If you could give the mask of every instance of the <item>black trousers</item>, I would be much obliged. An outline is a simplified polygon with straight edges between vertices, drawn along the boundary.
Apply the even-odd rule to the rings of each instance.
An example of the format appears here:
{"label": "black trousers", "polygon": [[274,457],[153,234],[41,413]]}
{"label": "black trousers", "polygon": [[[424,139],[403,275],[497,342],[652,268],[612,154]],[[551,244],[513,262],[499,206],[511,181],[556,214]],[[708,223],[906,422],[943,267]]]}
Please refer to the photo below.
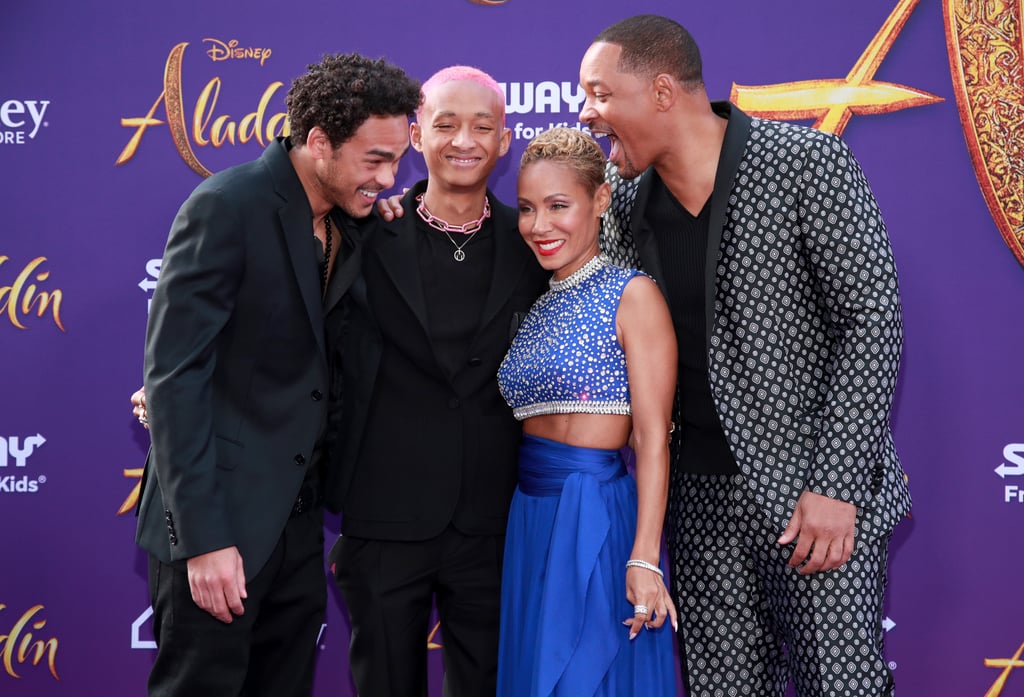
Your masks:
{"label": "black trousers", "polygon": [[451,527],[432,540],[412,542],[381,541],[341,536],[328,557],[334,565],[336,582],[345,600],[351,622],[350,667],[359,694],[368,697],[427,697],[427,642],[432,601],[436,597],[441,626],[445,697],[488,697],[496,694],[501,567],[505,536],[467,536]]}
{"label": "black trousers", "polygon": [[245,612],[226,625],[198,607],[193,601],[184,564],[167,565],[151,556],[149,562],[149,588],[154,611],[154,631],[159,649],[148,682],[149,697],[304,697],[311,694],[316,643],[326,611],[326,585],[323,561],[323,513],[319,507],[290,519],[265,567],[252,579],[245,580],[248,598],[243,601]]}

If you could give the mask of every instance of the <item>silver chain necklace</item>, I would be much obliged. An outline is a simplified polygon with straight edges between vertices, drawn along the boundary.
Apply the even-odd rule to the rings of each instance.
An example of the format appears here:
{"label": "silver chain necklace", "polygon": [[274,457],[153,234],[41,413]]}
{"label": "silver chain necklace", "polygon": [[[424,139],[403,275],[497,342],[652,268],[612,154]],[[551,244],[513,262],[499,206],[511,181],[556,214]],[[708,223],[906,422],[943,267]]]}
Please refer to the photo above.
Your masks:
{"label": "silver chain necklace", "polygon": [[447,230],[443,230],[444,233],[456,248],[452,255],[455,261],[460,262],[464,261],[466,257],[465,253],[463,249],[480,230],[475,231],[467,236],[464,242],[460,245],[453,239]]}

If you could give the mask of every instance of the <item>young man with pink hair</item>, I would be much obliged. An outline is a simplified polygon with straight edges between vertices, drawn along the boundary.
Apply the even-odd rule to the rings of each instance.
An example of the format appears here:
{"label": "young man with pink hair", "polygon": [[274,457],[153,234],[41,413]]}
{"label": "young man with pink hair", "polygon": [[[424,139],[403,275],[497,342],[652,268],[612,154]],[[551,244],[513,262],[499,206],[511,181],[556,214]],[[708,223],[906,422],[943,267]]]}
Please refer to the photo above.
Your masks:
{"label": "young man with pink hair", "polygon": [[334,448],[327,490],[328,506],[343,511],[342,532],[329,557],[352,622],[350,665],[359,694],[375,697],[426,695],[426,646],[432,602],[436,600],[441,623],[446,695],[468,697],[496,694],[501,565],[508,508],[516,481],[516,457],[521,430],[498,391],[495,374],[519,322],[548,281],[517,232],[517,211],[499,202],[487,188],[487,179],[510,145],[510,132],[504,126],[504,94],[489,75],[469,66],[454,66],[438,72],[423,84],[424,101],[410,130],[412,147],[423,154],[429,175],[402,197],[402,215],[365,239],[361,274],[346,297],[346,321],[332,341],[332,364],[342,366],[332,396],[338,405],[338,447]]}

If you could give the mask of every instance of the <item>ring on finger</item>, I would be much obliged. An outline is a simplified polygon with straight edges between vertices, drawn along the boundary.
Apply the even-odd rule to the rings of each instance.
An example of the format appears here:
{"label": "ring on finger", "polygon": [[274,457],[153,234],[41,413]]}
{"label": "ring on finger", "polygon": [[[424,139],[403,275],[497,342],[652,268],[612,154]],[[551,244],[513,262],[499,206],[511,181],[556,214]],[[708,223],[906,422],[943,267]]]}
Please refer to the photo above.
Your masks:
{"label": "ring on finger", "polygon": [[649,608],[645,605],[639,604],[634,606],[634,615],[649,615]]}

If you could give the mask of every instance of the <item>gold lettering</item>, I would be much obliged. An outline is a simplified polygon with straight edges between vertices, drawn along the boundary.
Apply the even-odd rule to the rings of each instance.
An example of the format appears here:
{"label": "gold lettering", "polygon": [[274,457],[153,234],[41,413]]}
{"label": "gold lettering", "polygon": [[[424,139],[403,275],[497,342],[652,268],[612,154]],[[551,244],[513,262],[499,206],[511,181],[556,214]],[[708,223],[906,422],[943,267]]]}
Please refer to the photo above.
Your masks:
{"label": "gold lettering", "polygon": [[215,77],[209,81],[200,94],[196,102],[193,118],[192,138],[197,145],[202,147],[209,144],[203,133],[208,124],[219,96],[221,83],[220,79]]}
{"label": "gold lettering", "polygon": [[243,116],[238,125],[238,135],[240,143],[247,143],[255,137],[260,144],[263,144],[262,134],[259,127],[259,120],[260,114],[257,112],[252,112]]}
{"label": "gold lettering", "polygon": [[999,675],[993,684],[985,694],[984,697],[998,697],[1000,696],[1011,671],[1016,668],[1024,668],[1024,661],[1019,659],[1024,651],[1024,644],[1021,645],[1011,659],[985,659],[984,664],[987,667],[1004,668],[1003,672]]}
{"label": "gold lettering", "polygon": [[443,648],[442,644],[438,643],[435,639],[435,637],[440,628],[441,624],[438,621],[428,635],[427,644],[428,650],[434,650]]}
{"label": "gold lettering", "polygon": [[226,43],[212,38],[204,38],[203,41],[211,44],[205,54],[214,62],[232,59],[258,59],[261,67],[272,54],[272,50],[268,48],[252,47],[240,47],[238,39],[233,39]]}
{"label": "gold lettering", "polygon": [[[262,93],[256,110],[245,115],[237,122],[229,115],[217,115],[217,106],[222,85],[221,77],[212,77],[199,94],[189,125],[184,108],[182,82],[184,52],[189,43],[183,42],[173,47],[165,64],[163,90],[144,117],[121,118],[121,126],[136,129],[116,161],[117,166],[123,164],[136,155],[144,133],[151,126],[167,125],[178,154],[192,170],[204,177],[212,174],[198,159],[194,148],[210,146],[218,148],[226,144],[234,145],[255,140],[264,147],[277,136],[288,136],[290,131],[286,113],[280,112],[268,117],[269,104],[284,83],[277,81],[270,84]],[[251,48],[239,48],[237,39],[226,43],[207,37],[207,55],[214,61],[226,60],[233,57],[248,57],[260,60],[261,65],[272,53],[271,49]],[[156,114],[162,103],[167,121],[156,118]]]}
{"label": "gold lettering", "polygon": [[205,52],[213,62],[224,60],[228,59],[230,52],[229,45],[225,44],[217,39],[205,38],[202,40],[211,44],[211,47]]}
{"label": "gold lettering", "polygon": [[243,117],[239,124],[238,135],[241,143],[248,143],[254,135],[259,144],[264,147],[278,135],[288,135],[287,122],[283,128],[279,129],[279,124],[285,120],[286,114],[282,113],[276,115],[269,120],[264,139],[262,126],[270,101],[276,92],[283,86],[283,82],[273,82],[266,89],[262,95],[256,110]]}
{"label": "gold lettering", "polygon": [[225,141],[235,144],[235,135],[236,125],[228,115],[217,117],[211,130],[211,141],[215,147],[220,147]]}
{"label": "gold lettering", "polygon": [[[61,319],[60,310],[62,299],[62,291],[58,289],[50,292],[45,291],[37,292],[37,286],[30,281],[44,282],[49,278],[49,271],[41,271],[35,273],[37,268],[46,261],[46,257],[37,257],[30,262],[18,275],[11,285],[0,287],[0,314],[5,314],[12,325],[19,329],[26,329],[20,317],[30,315],[33,309],[40,318],[49,311],[57,327],[66,332]],[[0,255],[0,267],[8,261],[8,257]]]}
{"label": "gold lettering", "polygon": [[120,123],[124,127],[135,127],[136,131],[119,155],[115,163],[116,167],[130,160],[135,154],[142,137],[146,129],[150,126],[159,125],[163,125],[163,121],[153,118],[157,108],[162,102],[165,94],[161,92],[145,117],[140,118],[136,117],[122,118]]}
{"label": "gold lettering", "polygon": [[[16,678],[22,677],[15,671],[15,662],[20,665],[30,661],[33,666],[38,666],[46,656],[49,671],[56,680],[60,680],[55,664],[59,641],[55,638],[33,641],[32,632],[23,632],[33,616],[43,609],[43,605],[35,605],[23,614],[14,625],[8,634],[0,636],[0,658],[5,671],[10,676]],[[40,630],[46,625],[46,619],[34,621],[31,626],[36,631]],[[6,605],[0,603],[0,611],[6,610]]]}
{"label": "gold lettering", "polygon": [[290,133],[290,125],[287,121],[287,114],[283,113],[278,113],[269,119],[266,130],[266,138],[268,142],[274,138],[276,133],[280,133],[281,136],[288,136]]}
{"label": "gold lettering", "polygon": [[122,515],[134,509],[138,501],[141,491],[141,480],[143,473],[143,468],[136,468],[132,469],[123,469],[123,476],[127,478],[133,478],[138,480],[128,496],[117,511],[116,515]]}
{"label": "gold lettering", "polygon": [[189,167],[194,171],[204,177],[210,176],[211,172],[204,167],[196,157],[188,138],[183,107],[182,84],[182,62],[184,51],[188,44],[184,41],[173,48],[166,63],[164,79],[165,108],[172,137],[179,154]]}

